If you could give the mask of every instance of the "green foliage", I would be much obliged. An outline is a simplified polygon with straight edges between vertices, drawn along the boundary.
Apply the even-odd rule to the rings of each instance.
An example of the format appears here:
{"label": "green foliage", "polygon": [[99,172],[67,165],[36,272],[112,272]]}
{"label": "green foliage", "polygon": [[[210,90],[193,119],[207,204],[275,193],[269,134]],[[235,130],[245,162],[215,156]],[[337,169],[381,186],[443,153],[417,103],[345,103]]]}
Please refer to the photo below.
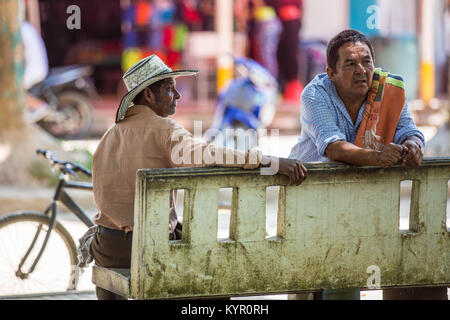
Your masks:
{"label": "green foliage", "polygon": [[[31,176],[35,179],[49,187],[54,187],[57,185],[59,178],[59,170],[55,169],[52,169],[48,161],[44,160],[34,161],[29,167],[28,170]],[[75,148],[69,151],[71,158],[66,160],[72,161],[73,163],[81,165],[87,169],[92,170],[92,160],[93,156],[91,152],[87,149],[83,148]],[[91,181],[91,178],[87,176],[80,172],[77,173],[79,181]],[[65,160],[64,158],[59,160]]]}
{"label": "green foliage", "polygon": [[[71,161],[82,166],[87,169],[91,170],[92,172],[92,162],[93,154],[88,150],[89,149],[76,147],[70,151],[72,157]],[[92,178],[88,177],[82,173],[78,173],[79,179],[81,181],[90,181],[91,179]]]}
{"label": "green foliage", "polygon": [[70,151],[74,160],[72,161],[90,170],[92,169],[92,161],[93,155],[88,149],[82,148],[78,148],[78,147]]}
{"label": "green foliage", "polygon": [[59,177],[58,176],[58,172],[54,172],[50,166],[49,165],[47,161],[35,161],[31,163],[32,164],[28,167],[28,171],[31,176],[35,179],[43,183],[47,186],[49,187],[53,187],[57,185]]}

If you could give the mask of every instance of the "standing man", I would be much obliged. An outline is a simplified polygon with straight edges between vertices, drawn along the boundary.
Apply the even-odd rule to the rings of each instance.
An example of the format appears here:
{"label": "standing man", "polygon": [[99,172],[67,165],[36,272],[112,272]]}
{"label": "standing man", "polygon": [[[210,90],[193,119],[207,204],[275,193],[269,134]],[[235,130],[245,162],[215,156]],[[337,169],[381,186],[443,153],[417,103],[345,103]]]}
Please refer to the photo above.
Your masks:
{"label": "standing man", "polygon": [[[130,268],[136,171],[141,168],[160,168],[206,166],[217,166],[242,167],[246,169],[253,169],[262,165],[269,166],[270,161],[279,161],[279,173],[289,176],[291,184],[300,184],[306,177],[306,170],[299,160],[269,158],[254,150],[245,153],[237,150],[218,147],[212,144],[208,145],[196,139],[180,125],[167,117],[175,113],[178,100],[182,97],[176,88],[176,77],[196,74],[199,70],[188,70],[172,71],[157,55],[151,55],[138,62],[124,74],[123,79],[129,91],[123,98],[116,115],[116,122],[103,136],[94,154],[92,167],[93,179],[94,200],[99,211],[95,219],[97,227],[87,241],[83,241],[81,247],[87,247],[96,264],[103,267]],[[175,195],[171,194],[171,211],[168,215],[168,232],[171,239],[180,239],[182,226],[177,220],[174,202]],[[122,299],[124,298],[101,288],[97,287],[96,292],[98,299]],[[199,163],[187,163],[179,159],[197,159],[198,150],[203,157]],[[220,154],[222,159],[242,159],[237,163],[225,163],[218,160],[217,154]],[[181,149],[184,155],[178,154]]]}
{"label": "standing man", "polygon": [[[343,30],[328,43],[327,52],[327,72],[316,76],[311,83],[306,86],[301,99],[301,125],[302,129],[299,141],[292,149],[289,158],[300,160],[304,162],[319,161],[338,161],[358,165],[370,165],[388,167],[400,161],[405,167],[414,168],[420,165],[423,157],[424,137],[415,125],[406,101],[403,81],[401,77],[390,74],[383,70],[374,67],[374,51],[372,45],[365,35],[355,30]],[[433,288],[390,289],[384,291],[384,299],[402,299],[447,298],[446,287]]]}

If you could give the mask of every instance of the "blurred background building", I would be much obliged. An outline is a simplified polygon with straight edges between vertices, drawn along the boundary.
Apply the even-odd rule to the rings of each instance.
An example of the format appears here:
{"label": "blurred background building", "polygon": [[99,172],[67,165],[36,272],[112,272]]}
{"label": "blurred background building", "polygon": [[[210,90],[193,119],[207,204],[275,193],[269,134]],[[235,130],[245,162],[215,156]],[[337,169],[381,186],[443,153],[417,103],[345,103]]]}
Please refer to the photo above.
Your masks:
{"label": "blurred background building", "polygon": [[[326,63],[325,48],[330,38],[343,29],[350,28],[358,29],[370,37],[374,44],[376,65],[403,76],[406,82],[407,96],[412,103],[412,109],[427,109],[436,107],[436,99],[447,100],[449,91],[450,13],[450,0],[445,0],[220,0],[25,0],[26,17],[40,32],[46,46],[50,68],[74,64],[87,64],[94,68],[93,78],[101,99],[95,102],[95,108],[99,114],[110,121],[119,102],[126,90],[121,79],[123,72],[140,59],[155,52],[172,68],[199,68],[202,72],[195,78],[179,79],[178,85],[183,96],[181,107],[176,114],[188,128],[192,123],[190,115],[195,114],[197,120],[211,120],[218,93],[236,73],[222,69],[234,69],[225,56],[232,54],[251,57],[265,66],[280,82],[280,104],[272,126],[298,132],[299,99],[302,88],[317,74],[325,71]],[[297,81],[293,87],[294,99],[287,93],[290,79],[283,78],[279,57],[277,62],[277,44],[284,37],[289,37],[286,30],[295,34],[283,49],[283,53],[295,51]],[[73,3],[81,9],[81,28],[71,30],[65,27],[69,15],[66,10]],[[299,10],[280,10],[280,4],[296,5]]]}

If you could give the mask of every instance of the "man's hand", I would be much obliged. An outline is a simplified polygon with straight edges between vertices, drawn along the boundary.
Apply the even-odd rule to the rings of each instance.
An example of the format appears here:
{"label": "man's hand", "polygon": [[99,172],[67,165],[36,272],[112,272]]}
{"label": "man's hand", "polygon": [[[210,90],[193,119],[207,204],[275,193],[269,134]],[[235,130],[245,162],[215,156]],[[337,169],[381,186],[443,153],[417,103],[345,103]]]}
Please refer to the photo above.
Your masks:
{"label": "man's hand", "polygon": [[423,158],[423,153],[419,144],[413,140],[406,140],[403,144],[403,145],[406,149],[405,155],[403,158],[402,165],[403,165],[409,168],[416,168],[420,165]]}
{"label": "man's hand", "polygon": [[393,165],[399,161],[402,157],[402,154],[404,154],[407,152],[407,148],[403,145],[393,144],[395,143],[391,143],[389,144],[384,146],[383,150],[378,152],[377,157],[377,161],[381,167],[386,168]]}
{"label": "man's hand", "polygon": [[289,177],[290,181],[289,185],[299,185],[306,179],[307,175],[307,171],[303,164],[300,161],[291,159],[279,158],[279,173],[280,173]]}

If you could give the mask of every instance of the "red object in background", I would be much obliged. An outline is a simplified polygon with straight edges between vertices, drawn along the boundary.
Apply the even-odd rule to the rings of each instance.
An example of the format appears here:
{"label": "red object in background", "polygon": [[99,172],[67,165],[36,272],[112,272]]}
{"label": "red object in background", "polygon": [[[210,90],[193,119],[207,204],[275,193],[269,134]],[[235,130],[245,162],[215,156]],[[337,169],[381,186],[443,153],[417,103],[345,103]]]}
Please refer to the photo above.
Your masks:
{"label": "red object in background", "polygon": [[135,21],[136,25],[140,26],[144,26],[148,24],[149,23],[152,12],[152,7],[148,0],[141,0],[137,2],[135,6],[136,10],[135,15]]}
{"label": "red object in background", "polygon": [[101,51],[105,53],[107,55],[120,55],[123,49],[122,48],[122,44],[116,41],[108,41],[101,43]]}
{"label": "red object in background", "polygon": [[202,22],[202,18],[200,14],[196,9],[191,3],[191,1],[187,0],[188,1],[185,0],[181,1],[182,15],[183,19],[189,24],[195,24],[200,23]]}
{"label": "red object in background", "polygon": [[288,6],[283,6],[279,8],[279,16],[282,21],[287,21],[300,19],[301,17],[301,10],[297,6],[291,5],[286,5]]}
{"label": "red object in background", "polygon": [[155,53],[156,54],[159,56],[160,53],[159,52],[157,53],[153,50],[148,49],[146,48],[142,48],[141,51],[141,59],[142,59],[151,55]]}
{"label": "red object in background", "polygon": [[167,55],[166,63],[170,68],[174,68],[178,63],[180,59],[180,53],[175,51],[169,51]]}
{"label": "red object in background", "polygon": [[300,103],[301,95],[304,88],[303,84],[298,80],[292,80],[286,84],[285,89],[283,93],[283,100],[287,102],[294,103]]}
{"label": "red object in background", "polygon": [[173,27],[171,26],[167,26],[169,27],[165,27],[162,32],[163,32],[163,39],[162,44],[163,42],[163,47],[168,48],[170,48],[173,42],[175,34],[175,31]]}

